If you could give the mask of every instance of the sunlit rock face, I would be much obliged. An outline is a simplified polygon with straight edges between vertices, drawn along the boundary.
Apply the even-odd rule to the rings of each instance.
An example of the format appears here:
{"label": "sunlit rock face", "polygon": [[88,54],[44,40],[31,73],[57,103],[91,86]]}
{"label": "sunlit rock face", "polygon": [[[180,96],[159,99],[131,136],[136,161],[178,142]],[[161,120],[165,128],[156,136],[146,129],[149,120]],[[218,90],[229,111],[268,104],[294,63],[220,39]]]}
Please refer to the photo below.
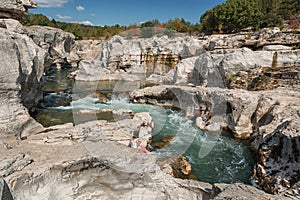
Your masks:
{"label": "sunlit rock face", "polygon": [[37,6],[38,5],[34,2],[30,0],[2,0],[0,3],[0,18],[6,18],[19,19],[27,15],[27,10],[31,8],[36,8]]}
{"label": "sunlit rock face", "polygon": [[59,68],[63,66],[69,65],[73,67],[77,67],[79,61],[79,57],[76,53],[75,37],[72,33],[65,32],[60,29],[51,27],[41,26],[32,26],[28,27],[23,27],[26,29],[26,33],[33,41],[35,43],[49,53],[49,60],[51,64],[55,65]]}
{"label": "sunlit rock face", "polygon": [[42,97],[42,89],[41,91],[42,84],[41,80],[44,72],[44,68],[47,67],[47,53],[39,47],[26,35],[18,33],[23,31],[21,24],[13,19],[1,20],[2,27],[0,31],[1,50],[0,53],[1,57],[0,76],[0,91],[1,95],[0,102],[0,134],[7,134],[11,133],[18,135],[26,129],[32,126],[36,128],[40,126],[33,122],[27,111],[33,111],[37,103]]}

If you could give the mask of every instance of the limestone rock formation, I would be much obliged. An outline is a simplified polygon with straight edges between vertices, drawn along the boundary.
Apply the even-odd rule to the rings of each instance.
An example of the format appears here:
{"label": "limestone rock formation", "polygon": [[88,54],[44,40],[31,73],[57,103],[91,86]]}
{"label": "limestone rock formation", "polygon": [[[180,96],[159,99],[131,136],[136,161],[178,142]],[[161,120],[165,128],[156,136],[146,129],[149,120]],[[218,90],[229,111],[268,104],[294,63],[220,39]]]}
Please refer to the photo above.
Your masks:
{"label": "limestone rock formation", "polygon": [[201,39],[206,42],[205,47],[210,51],[217,49],[236,49],[244,47],[250,48],[254,50],[261,49],[269,45],[278,45],[291,46],[299,44],[299,36],[300,32],[298,28],[298,30],[285,30],[281,31],[278,27],[272,28],[265,28],[255,32],[251,31],[240,32],[235,34],[225,34],[206,36]]}
{"label": "limestone rock formation", "polygon": [[298,173],[300,155],[299,146],[299,125],[300,117],[298,111],[300,107],[299,101],[300,97],[299,92],[285,89],[281,89],[259,92],[250,92],[243,90],[232,90],[217,88],[192,87],[180,86],[158,86],[134,91],[130,94],[133,101],[141,103],[147,103],[165,106],[166,105],[179,108],[186,113],[187,118],[198,118],[198,123],[201,128],[213,131],[223,128],[230,130],[237,138],[252,138],[252,146],[258,153],[258,161],[255,169],[254,176],[258,183],[264,190],[274,194],[282,194],[299,196],[297,189],[300,181]]}
{"label": "limestone rock formation", "polygon": [[31,0],[2,0],[0,4],[0,18],[8,18],[19,19],[26,15],[27,15],[27,10],[31,8],[36,8],[37,6],[37,4]]}
{"label": "limestone rock formation", "polygon": [[[139,198],[160,199],[171,199],[185,197],[193,199],[202,199],[209,196],[211,185],[199,182],[195,182],[186,180],[177,180],[161,171],[156,162],[156,156],[147,154],[135,149],[127,147],[132,129],[134,129],[133,124],[145,127],[151,128],[151,120],[149,123],[146,114],[136,114],[136,117],[143,120],[132,118],[132,124],[127,121],[112,122],[112,124],[101,121],[93,121],[82,124],[78,124],[74,128],[72,124],[50,127],[36,135],[31,135],[25,139],[19,142],[9,139],[3,139],[11,148],[10,151],[0,148],[1,155],[15,155],[15,158],[19,158],[18,152],[27,152],[26,157],[30,158],[31,162],[16,169],[13,173],[5,173],[5,178],[8,182],[10,186],[15,199],[22,199],[26,198],[37,199],[45,198],[50,199],[80,199],[84,198],[97,199],[101,198],[108,199],[127,199],[135,197]],[[0,164],[8,163],[4,161]]]}
{"label": "limestone rock formation", "polygon": [[212,199],[217,200],[222,200],[226,199],[237,200],[255,199],[268,200],[285,200],[290,199],[290,198],[282,196],[276,196],[268,194],[254,187],[249,186],[238,183],[234,184],[214,184],[213,188],[213,192],[216,196]]}
{"label": "limestone rock formation", "polygon": [[[4,177],[11,189],[14,199],[39,199],[43,198],[50,199],[128,199],[132,198],[155,199],[212,199],[221,195],[228,195],[227,190],[213,190],[213,185],[192,180],[175,179],[161,170],[157,163],[157,159],[156,155],[147,154],[132,148],[127,147],[128,138],[119,137],[121,133],[130,136],[132,129],[133,131],[132,123],[114,122],[115,124],[104,123],[103,121],[91,121],[91,122],[75,125],[69,124],[50,127],[39,133],[28,137],[22,141],[18,141],[6,138],[2,141],[10,147],[9,151],[5,148],[0,148],[1,155],[11,156],[10,161],[17,161],[15,162],[9,162],[1,161],[0,166],[9,166],[14,167],[13,173],[6,173]],[[251,186],[246,186],[240,183],[240,187],[234,188],[234,192],[244,195],[251,191],[257,191]],[[26,157],[29,162],[20,162],[22,156]],[[138,120],[143,123],[139,125],[151,127],[151,122],[147,125],[142,121]],[[259,194],[273,198],[260,190]],[[184,169],[190,172],[190,168],[187,165]],[[251,199],[260,199],[260,197],[256,197]],[[146,119],[147,114],[142,114]],[[133,123],[138,122],[133,119]],[[248,191],[242,189],[246,187]]]}
{"label": "limestone rock formation", "polygon": [[[148,199],[220,199],[224,198],[279,199],[286,197],[299,198],[299,99],[299,50],[293,50],[293,46],[299,44],[299,32],[281,32],[276,29],[233,35],[214,35],[200,39],[186,36],[174,38],[162,37],[131,40],[118,36],[106,41],[76,41],[73,35],[54,28],[37,26],[25,27],[13,19],[0,19],[0,40],[2,47],[0,51],[0,134],[1,138],[0,149],[0,173],[8,183],[15,199],[45,199],[127,199],[131,198]],[[279,196],[268,195],[262,191],[242,184],[226,185],[219,184],[213,185],[191,180],[174,179],[158,167],[156,155],[145,155],[138,150],[127,147],[132,131],[138,129],[144,142],[150,137],[153,127],[150,115],[146,113],[138,114],[125,111],[111,111],[118,115],[123,112],[128,113],[129,118],[117,118],[115,122],[99,121],[80,121],[87,116],[85,111],[74,112],[75,124],[66,124],[47,128],[43,127],[30,117],[28,111],[34,111],[36,104],[42,97],[42,75],[53,63],[58,67],[64,65],[79,66],[77,73],[72,74],[78,82],[83,81],[114,80],[119,84],[116,90],[120,93],[133,90],[144,86],[166,84],[172,86],[156,86],[134,91],[131,95],[132,100],[139,103],[147,103],[178,108],[185,112],[185,118],[198,121],[197,125],[214,133],[222,128],[229,130],[237,137],[248,139],[258,155],[253,178],[262,189]],[[0,16],[5,18],[21,16],[28,8],[36,6],[29,0],[3,0],[0,7]],[[252,91],[240,90],[245,88],[249,90],[275,89],[268,91]],[[227,86],[240,89],[223,89]],[[191,170],[186,164],[186,173]],[[15,140],[15,135],[22,140]]]}
{"label": "limestone rock formation", "polygon": [[[247,48],[242,48],[240,49],[220,50],[208,51],[196,57],[192,57],[181,61],[175,68],[174,81],[176,85],[186,85],[190,83],[194,85],[202,85],[206,81],[206,86],[211,87],[226,87],[228,86],[232,88],[251,89],[252,85],[260,82],[256,79],[261,76],[268,78],[269,82],[263,81],[271,86],[269,87],[265,86],[261,89],[270,89],[283,85],[294,85],[299,75],[300,55],[300,51],[298,50],[259,51],[253,51]],[[275,81],[271,81],[271,79],[277,79],[277,84]],[[292,84],[291,79],[295,80]]]}
{"label": "limestone rock formation", "polygon": [[255,167],[254,177],[256,178],[260,186],[266,191],[273,194],[279,194],[284,193],[288,196],[295,196],[300,197],[299,186],[300,188],[300,175],[299,171],[300,165],[299,161],[300,157],[300,150],[299,146],[300,142],[299,135],[299,116],[297,120],[288,120],[284,121],[269,135],[268,135],[263,139],[263,143],[260,144],[258,154],[258,161]]}
{"label": "limestone rock formation", "polygon": [[[270,46],[272,43],[264,48],[259,50],[247,48],[250,45],[234,45],[235,40],[234,36],[226,35],[217,36],[213,35],[203,40],[197,40],[193,38],[179,37],[175,40],[164,36],[159,38],[139,39],[130,40],[119,36],[114,36],[110,41],[77,41],[78,50],[77,53],[82,60],[79,65],[75,78],[78,80],[117,80],[121,77],[128,80],[133,80],[128,76],[134,76],[141,81],[145,86],[171,84],[182,85],[204,85],[210,87],[224,87],[258,90],[271,89],[285,85],[294,85],[293,76],[296,80],[299,75],[300,51],[290,48]],[[283,40],[290,45],[299,44],[298,34],[290,33],[280,33],[274,34],[279,36],[278,41],[285,37],[290,39]],[[205,45],[217,39],[225,43],[216,48],[205,48]],[[273,35],[266,36],[259,32],[257,37],[264,38],[268,38]]]}
{"label": "limestone rock formation", "polygon": [[42,97],[42,91],[41,89],[42,85],[41,80],[46,66],[45,61],[48,53],[46,52],[35,44],[28,36],[14,32],[18,31],[20,26],[18,22],[11,20],[2,20],[3,24],[5,24],[5,28],[0,28],[0,38],[2,47],[0,52],[1,58],[0,83],[1,81],[0,91],[1,95],[0,102],[0,134],[10,134],[19,135],[23,132],[29,131],[31,128],[40,130],[41,126],[38,124],[29,116],[28,111],[33,111],[37,103]]}
{"label": "limestone rock formation", "polygon": [[12,19],[0,19],[0,27],[6,29],[10,32],[14,32],[16,33],[23,34],[25,33],[25,29],[19,21]]}
{"label": "limestone rock formation", "polygon": [[59,69],[63,65],[70,65],[74,67],[78,67],[79,58],[76,52],[75,37],[73,34],[65,32],[60,29],[50,27],[40,26],[32,26],[28,27],[24,27],[26,30],[26,34],[39,46],[49,52],[50,59],[50,63],[56,65]]}
{"label": "limestone rock formation", "polygon": [[[164,76],[178,63],[180,59],[187,58],[191,56],[199,55],[204,50],[201,46],[199,41],[195,39],[187,37],[181,37],[174,39],[166,37],[168,36],[150,38],[148,39],[127,39],[120,36],[114,36],[113,38],[107,41],[77,41],[78,50],[77,53],[82,60],[79,65],[79,69],[75,78],[77,80],[101,80],[106,79],[111,76],[110,80],[114,77],[124,77],[128,80],[127,75],[131,75],[135,76],[143,81],[146,85],[145,80],[151,76],[153,81],[157,79],[152,76]],[[85,74],[90,71],[85,70],[87,64],[92,68],[96,70],[97,72],[102,70],[99,68],[105,68],[105,73],[101,72],[94,74]],[[171,73],[165,81],[162,77],[162,83],[170,81],[173,76]],[[148,81],[150,85],[152,83],[151,78]]]}

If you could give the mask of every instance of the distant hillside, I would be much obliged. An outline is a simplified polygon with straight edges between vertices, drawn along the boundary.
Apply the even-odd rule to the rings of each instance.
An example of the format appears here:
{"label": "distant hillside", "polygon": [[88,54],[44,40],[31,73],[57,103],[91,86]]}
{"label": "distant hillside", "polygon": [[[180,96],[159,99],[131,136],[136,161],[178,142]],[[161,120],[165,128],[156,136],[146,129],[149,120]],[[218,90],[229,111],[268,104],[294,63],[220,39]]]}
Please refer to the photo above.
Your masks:
{"label": "distant hillside", "polygon": [[235,32],[240,30],[244,28],[251,27],[256,29],[266,27],[272,27],[276,26],[281,27],[283,26],[283,21],[287,19],[290,28],[299,28],[300,22],[300,0],[227,0],[226,3],[218,5],[212,9],[207,11],[201,16],[200,21],[201,26],[200,30],[206,33],[210,34],[215,32],[218,33],[226,33]]}
{"label": "distant hillside", "polygon": [[51,20],[47,17],[41,14],[30,14],[20,21],[24,25],[28,26],[35,25],[48,26],[62,29],[64,31],[73,33],[76,37],[76,39],[106,39],[112,36],[128,30],[141,29],[141,37],[150,37],[155,33],[148,29],[153,27],[161,29],[165,29],[165,34],[172,35],[177,32],[182,33],[187,33],[192,34],[199,30],[199,24],[191,24],[190,22],[186,21],[182,18],[177,18],[167,21],[169,22],[162,23],[155,19],[151,21],[148,21],[139,25],[135,24],[127,26],[121,26],[118,24],[111,26],[93,26],[75,23],[71,23],[61,22],[55,20]]}

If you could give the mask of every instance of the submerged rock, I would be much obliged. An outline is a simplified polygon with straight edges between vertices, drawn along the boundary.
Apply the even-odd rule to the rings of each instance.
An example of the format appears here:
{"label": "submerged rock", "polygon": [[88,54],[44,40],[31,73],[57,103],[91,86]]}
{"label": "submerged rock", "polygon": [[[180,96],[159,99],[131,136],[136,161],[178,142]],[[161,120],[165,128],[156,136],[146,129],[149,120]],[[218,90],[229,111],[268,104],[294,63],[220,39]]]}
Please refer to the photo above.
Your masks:
{"label": "submerged rock", "polygon": [[[185,157],[181,156],[175,162],[171,164],[172,170],[173,168],[173,173],[174,177],[178,178],[187,179],[192,179],[192,176],[191,172],[192,168],[190,164],[186,159]],[[193,177],[194,180],[196,178],[194,177]]]}
{"label": "submerged rock", "polygon": [[160,167],[162,171],[176,178],[194,180],[198,180],[196,176],[192,173],[192,169],[191,165],[184,156],[179,155],[177,156],[172,156],[168,158],[159,158],[157,162],[157,163]]}
{"label": "submerged rock", "polygon": [[156,148],[160,149],[165,147],[171,143],[175,138],[175,136],[173,135],[167,135],[163,136],[161,140],[156,142],[152,142],[151,140],[150,144],[151,146],[156,149]]}

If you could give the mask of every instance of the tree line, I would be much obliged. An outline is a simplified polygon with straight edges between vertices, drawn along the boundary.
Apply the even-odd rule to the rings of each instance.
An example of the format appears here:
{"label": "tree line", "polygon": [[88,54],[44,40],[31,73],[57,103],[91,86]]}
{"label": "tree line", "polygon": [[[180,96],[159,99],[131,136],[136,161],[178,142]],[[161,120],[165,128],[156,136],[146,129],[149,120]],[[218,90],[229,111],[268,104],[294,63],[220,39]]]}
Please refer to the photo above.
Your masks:
{"label": "tree line", "polygon": [[300,0],[227,0],[225,3],[218,5],[212,9],[207,11],[201,16],[200,21],[201,26],[200,29],[204,32],[208,34],[217,33],[229,33],[236,32],[249,27],[256,29],[267,27],[283,27],[285,20],[292,29],[299,28],[300,20]]}
{"label": "tree line", "polygon": [[156,19],[137,25],[138,24],[133,24],[126,26],[122,26],[118,24],[111,26],[93,26],[75,23],[60,22],[53,19],[51,20],[47,17],[41,14],[29,14],[21,20],[21,23],[28,26],[33,25],[37,25],[48,26],[62,29],[64,31],[73,33],[76,37],[76,39],[106,39],[114,35],[127,31],[139,29],[139,37],[152,37],[155,33],[154,29],[164,29],[164,34],[171,36],[177,33],[187,33],[191,35],[195,35],[201,33],[211,34],[216,33],[229,33],[236,32],[249,27],[256,29],[275,26],[282,27],[286,21],[291,28],[295,29],[300,27],[300,0],[227,0],[225,3],[218,5],[211,9],[206,11],[200,18],[199,23],[193,24],[181,18],[175,18],[163,23]]}
{"label": "tree line", "polygon": [[187,33],[192,34],[199,30],[199,24],[193,24],[187,21],[182,18],[178,18],[172,19],[167,22],[163,23],[156,19],[139,24],[133,24],[126,26],[122,26],[118,24],[111,26],[94,26],[76,23],[69,23],[57,21],[54,19],[51,20],[47,17],[41,14],[32,14],[30,13],[20,21],[22,24],[28,26],[35,25],[48,26],[61,29],[67,32],[71,32],[75,35],[76,39],[106,39],[113,36],[121,33],[127,31],[140,29],[141,33],[138,34],[142,37],[152,37],[155,33],[153,28],[165,29],[166,33],[170,35],[177,32],[182,33]]}

